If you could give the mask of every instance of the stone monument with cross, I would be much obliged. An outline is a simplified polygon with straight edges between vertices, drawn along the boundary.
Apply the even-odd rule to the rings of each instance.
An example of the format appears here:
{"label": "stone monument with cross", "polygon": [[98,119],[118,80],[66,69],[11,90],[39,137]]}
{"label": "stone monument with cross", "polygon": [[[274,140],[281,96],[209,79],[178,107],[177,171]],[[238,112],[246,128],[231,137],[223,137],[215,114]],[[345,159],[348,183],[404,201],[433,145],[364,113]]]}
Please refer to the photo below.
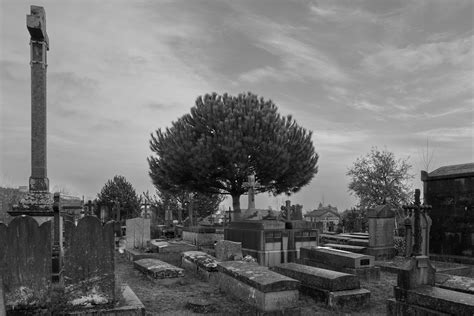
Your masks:
{"label": "stone monument with cross", "polygon": [[285,206],[281,206],[281,218],[288,221],[293,220],[303,220],[302,211],[302,205],[297,204],[295,205],[291,205],[291,202],[292,201],[288,200],[285,202]]}
{"label": "stone monument with cross", "polygon": [[255,209],[255,190],[261,187],[259,183],[255,180],[255,173],[252,173],[252,174],[248,176],[248,180],[247,182],[243,182],[243,186],[248,189],[248,210]]}
{"label": "stone monument with cross", "polygon": [[[29,179],[29,191],[26,197],[13,207],[9,214],[13,216],[24,215],[32,215],[39,224],[52,219],[54,215],[53,206],[53,196],[49,191],[49,180],[47,176],[47,104],[46,100],[47,92],[47,52],[49,49],[49,39],[46,30],[46,18],[44,8],[39,6],[31,6],[30,13],[26,19],[27,28],[30,36],[30,57],[31,79],[31,175]],[[61,208],[65,207],[82,209],[82,204],[79,198],[68,197],[65,201],[59,194],[60,200]]]}

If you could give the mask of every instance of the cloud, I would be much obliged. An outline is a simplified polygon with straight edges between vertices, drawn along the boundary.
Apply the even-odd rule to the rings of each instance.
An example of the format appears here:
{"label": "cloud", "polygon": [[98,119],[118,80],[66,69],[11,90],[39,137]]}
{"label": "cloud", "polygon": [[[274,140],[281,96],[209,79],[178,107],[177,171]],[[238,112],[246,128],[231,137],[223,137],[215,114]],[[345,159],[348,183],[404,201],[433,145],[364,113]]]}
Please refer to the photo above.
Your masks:
{"label": "cloud", "polygon": [[416,135],[420,136],[426,139],[427,138],[432,139],[436,142],[457,142],[461,139],[471,139],[471,144],[466,144],[466,146],[473,146],[474,136],[474,125],[469,126],[461,127],[445,127],[432,129],[416,133]]}
{"label": "cloud", "polygon": [[327,82],[345,82],[351,79],[331,57],[320,50],[314,45],[298,35],[303,30],[302,27],[277,23],[263,16],[252,14],[250,13],[241,20],[233,22],[232,26],[250,36],[255,46],[264,50],[270,55],[279,57],[279,64],[271,66],[267,65],[253,69],[240,75],[240,79],[254,82],[258,79],[267,79],[279,81],[288,81],[292,80],[296,81],[315,80]]}
{"label": "cloud", "polygon": [[382,47],[379,51],[365,57],[362,62],[362,67],[371,73],[380,75],[388,71],[394,71],[412,73],[437,67],[443,64],[451,66],[459,66],[467,64],[472,64],[473,52],[473,37],[466,37],[447,42],[427,43],[419,45],[410,45],[402,48],[386,45]]}

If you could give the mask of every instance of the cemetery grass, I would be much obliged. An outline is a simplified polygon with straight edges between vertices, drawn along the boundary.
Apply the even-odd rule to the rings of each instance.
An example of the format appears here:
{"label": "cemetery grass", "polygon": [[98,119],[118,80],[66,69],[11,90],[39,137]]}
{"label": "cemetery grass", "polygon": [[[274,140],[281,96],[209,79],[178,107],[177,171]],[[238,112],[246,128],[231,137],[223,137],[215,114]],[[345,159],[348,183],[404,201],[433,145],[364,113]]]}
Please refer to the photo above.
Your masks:
{"label": "cemetery grass", "polygon": [[[254,315],[255,311],[252,307],[220,291],[215,285],[201,280],[186,272],[184,277],[178,278],[153,280],[133,268],[133,264],[127,259],[125,254],[116,253],[116,281],[118,285],[125,283],[129,285],[144,305],[146,309],[146,315],[200,315],[204,314],[217,315]],[[371,291],[371,297],[369,306],[348,308],[343,310],[328,310],[323,303],[314,301],[311,297],[301,294],[298,304],[301,309],[301,315],[386,315],[386,300],[393,297],[393,287],[396,283],[396,274],[381,272],[380,281],[361,281],[361,287]],[[179,261],[163,259],[169,263],[179,267]]]}

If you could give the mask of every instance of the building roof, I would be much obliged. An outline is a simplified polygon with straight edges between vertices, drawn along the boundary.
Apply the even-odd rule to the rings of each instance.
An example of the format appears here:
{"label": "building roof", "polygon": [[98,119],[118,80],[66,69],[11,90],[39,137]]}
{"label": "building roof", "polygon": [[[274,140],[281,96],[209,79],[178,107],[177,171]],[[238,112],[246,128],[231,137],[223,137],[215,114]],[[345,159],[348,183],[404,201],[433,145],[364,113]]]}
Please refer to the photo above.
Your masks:
{"label": "building roof", "polygon": [[436,177],[450,177],[462,175],[474,175],[474,163],[466,163],[468,164],[463,164],[453,165],[443,166],[429,173],[428,176],[429,178]]}
{"label": "building roof", "polygon": [[338,212],[331,209],[325,208],[321,209],[319,209],[311,211],[304,215],[304,217],[314,217],[319,218],[326,214],[326,213],[330,213],[335,216],[337,217],[341,217],[340,216]]}

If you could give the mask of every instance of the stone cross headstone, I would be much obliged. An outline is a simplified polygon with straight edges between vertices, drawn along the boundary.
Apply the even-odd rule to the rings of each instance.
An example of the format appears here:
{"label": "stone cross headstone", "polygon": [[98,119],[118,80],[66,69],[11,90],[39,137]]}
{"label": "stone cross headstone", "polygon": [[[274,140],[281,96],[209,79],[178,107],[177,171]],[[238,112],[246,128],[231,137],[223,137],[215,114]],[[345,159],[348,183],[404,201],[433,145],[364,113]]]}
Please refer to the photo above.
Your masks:
{"label": "stone cross headstone", "polygon": [[291,208],[291,202],[290,200],[286,200],[285,202],[285,206],[281,206],[282,213],[282,217],[287,220],[290,220]]}
{"label": "stone cross headstone", "polygon": [[46,112],[47,103],[46,100],[46,81],[47,59],[47,52],[49,49],[49,40],[46,31],[46,20],[44,8],[37,6],[31,6],[31,14],[27,16],[27,27],[30,34],[30,55],[31,77],[31,168],[31,176],[29,180],[29,191],[49,191],[49,181],[47,177],[47,142],[46,133],[47,129]]}
{"label": "stone cross headstone", "polygon": [[[406,239],[406,254],[409,256],[413,256],[428,255],[429,249],[429,234],[431,223],[427,210],[433,208],[429,205],[421,205],[420,198],[420,189],[415,189],[415,200],[414,204],[408,205],[404,205],[403,208],[406,213],[405,225],[406,229],[405,233]],[[423,232],[423,226],[425,227]]]}
{"label": "stone cross headstone", "polygon": [[170,226],[173,221],[172,214],[172,212],[168,205],[167,207],[166,205],[165,212],[165,224],[168,226]]}
{"label": "stone cross headstone", "polygon": [[243,186],[248,189],[248,210],[253,209],[255,209],[255,190],[260,187],[259,183],[255,181],[255,174],[252,174],[248,176],[248,181],[243,183]]}

